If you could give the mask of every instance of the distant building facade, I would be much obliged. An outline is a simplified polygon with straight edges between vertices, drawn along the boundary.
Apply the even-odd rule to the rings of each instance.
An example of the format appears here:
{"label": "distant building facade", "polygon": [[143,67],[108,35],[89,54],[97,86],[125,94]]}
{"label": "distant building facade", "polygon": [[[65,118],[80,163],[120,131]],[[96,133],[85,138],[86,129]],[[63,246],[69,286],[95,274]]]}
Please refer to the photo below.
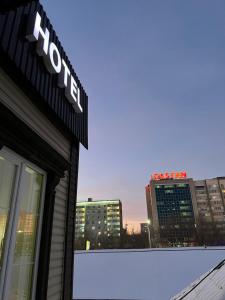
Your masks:
{"label": "distant building facade", "polygon": [[176,172],[170,177],[169,173],[153,175],[150,181],[150,184],[146,186],[146,195],[148,216],[151,221],[150,229],[152,245],[155,247],[181,246],[212,245],[210,246],[225,245],[225,177],[219,177],[211,179],[199,180],[194,181],[192,178],[187,178],[184,171],[183,176]]}
{"label": "distant building facade", "polygon": [[210,245],[225,245],[225,177],[218,177],[218,178],[202,180],[198,180],[194,182],[195,186],[196,196],[197,205],[199,213],[199,238],[201,244]]}
{"label": "distant building facade", "polygon": [[154,174],[151,179],[150,184],[146,188],[146,195],[148,215],[150,222],[150,235],[152,247],[162,247],[185,246],[194,246],[198,245],[197,227],[198,225],[198,212],[195,197],[195,189],[193,179],[187,178],[185,172],[173,172],[157,175],[159,174]]}
{"label": "distant building facade", "polygon": [[90,198],[85,202],[78,202],[77,205],[76,215],[75,234],[75,245],[76,249],[85,249],[86,242],[89,241],[90,243],[90,249],[115,248],[121,248],[122,224],[122,205],[120,200],[104,200],[94,201]]}

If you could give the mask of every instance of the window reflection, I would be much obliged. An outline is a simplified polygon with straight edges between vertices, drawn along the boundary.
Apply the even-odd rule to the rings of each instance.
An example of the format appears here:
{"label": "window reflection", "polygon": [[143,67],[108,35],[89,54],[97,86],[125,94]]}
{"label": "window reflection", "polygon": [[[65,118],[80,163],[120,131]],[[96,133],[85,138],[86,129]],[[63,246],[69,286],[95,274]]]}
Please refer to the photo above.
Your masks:
{"label": "window reflection", "polygon": [[1,276],[3,258],[4,254],[5,240],[7,225],[9,218],[10,208],[14,182],[16,173],[16,166],[12,163],[8,161],[1,156],[0,157],[0,274]]}
{"label": "window reflection", "polygon": [[39,218],[39,213],[42,188],[43,180],[43,176],[32,169],[26,166],[24,174],[22,190],[22,198],[20,203],[19,216],[16,235],[16,242],[13,260],[11,285],[10,292],[10,300],[31,300],[31,293],[33,278],[33,271],[35,260],[35,248],[37,236],[37,230]]}

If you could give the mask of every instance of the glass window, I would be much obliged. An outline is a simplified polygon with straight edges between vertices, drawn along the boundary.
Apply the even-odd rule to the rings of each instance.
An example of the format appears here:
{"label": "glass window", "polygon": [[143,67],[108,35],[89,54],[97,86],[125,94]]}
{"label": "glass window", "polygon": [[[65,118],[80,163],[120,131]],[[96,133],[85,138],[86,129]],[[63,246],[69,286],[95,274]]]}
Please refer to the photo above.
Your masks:
{"label": "glass window", "polygon": [[174,190],[165,190],[165,193],[167,194],[171,193],[170,194],[174,193]]}
{"label": "glass window", "polygon": [[[45,185],[45,173],[37,168],[26,162],[26,161],[9,150],[4,149],[0,151],[0,243],[0,270],[2,275],[0,278],[0,299],[23,300],[32,300],[35,293],[35,284],[37,272],[37,266],[36,262],[38,258],[42,213],[43,200]],[[3,255],[5,251],[8,255]]]}
{"label": "glass window", "polygon": [[40,210],[40,204],[42,192],[43,176],[29,167],[25,167],[22,185],[22,198],[20,203],[18,224],[17,224],[15,248],[13,258],[12,272],[10,292],[10,299],[31,299],[31,294],[30,296],[32,286],[33,272],[35,260],[35,248],[37,236],[37,232]]}
{"label": "glass window", "polygon": [[15,182],[16,170],[17,169],[16,165],[7,160],[1,156],[0,157],[0,277],[1,275],[3,258],[6,238],[6,229],[9,219],[10,209],[13,192],[14,182]]}

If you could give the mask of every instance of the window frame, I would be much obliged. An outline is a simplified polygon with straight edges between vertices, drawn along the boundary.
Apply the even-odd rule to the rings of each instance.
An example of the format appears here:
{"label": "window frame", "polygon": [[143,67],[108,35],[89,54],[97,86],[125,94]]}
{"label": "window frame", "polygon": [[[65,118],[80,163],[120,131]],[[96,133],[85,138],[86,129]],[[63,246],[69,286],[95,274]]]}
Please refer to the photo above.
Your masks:
{"label": "window frame", "polygon": [[16,233],[19,217],[19,210],[22,199],[21,194],[24,187],[23,184],[25,168],[29,167],[43,176],[41,191],[41,195],[39,207],[39,216],[38,225],[36,229],[36,237],[34,258],[34,262],[30,295],[31,295],[31,300],[35,300],[38,271],[38,267],[40,248],[44,207],[45,197],[47,178],[47,172],[42,169],[28,160],[19,155],[7,147],[3,146],[0,150],[0,154],[5,158],[16,165],[18,169],[17,169],[15,177],[15,183],[13,187],[12,196],[10,207],[9,219],[6,231],[6,241],[5,250],[4,250],[6,254],[3,258],[4,270],[4,276],[1,276],[0,287],[0,295],[1,299],[8,299],[11,278],[13,259],[14,252],[16,239]]}

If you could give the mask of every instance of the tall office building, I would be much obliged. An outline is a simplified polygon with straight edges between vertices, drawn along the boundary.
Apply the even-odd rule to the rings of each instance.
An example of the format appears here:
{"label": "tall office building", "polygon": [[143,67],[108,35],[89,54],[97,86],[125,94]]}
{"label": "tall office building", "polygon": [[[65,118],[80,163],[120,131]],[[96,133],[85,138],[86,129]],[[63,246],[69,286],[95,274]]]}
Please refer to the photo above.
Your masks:
{"label": "tall office building", "polygon": [[146,186],[146,195],[148,215],[150,223],[150,227],[151,245],[154,247],[187,246],[194,246],[198,244],[197,236],[198,214],[195,196],[195,191],[193,179],[187,177],[185,172],[171,172],[173,173],[155,174],[151,176],[150,184]]}
{"label": "tall office building", "polygon": [[199,180],[195,181],[196,198],[199,214],[199,239],[201,244],[212,245],[225,245],[225,177],[218,177],[213,179]]}
{"label": "tall office building", "polygon": [[104,200],[94,201],[90,198],[85,202],[78,202],[77,205],[76,215],[75,236],[75,245],[76,249],[84,249],[87,241],[90,241],[90,249],[113,248],[120,248],[121,244],[122,226],[122,205],[120,200]]}

